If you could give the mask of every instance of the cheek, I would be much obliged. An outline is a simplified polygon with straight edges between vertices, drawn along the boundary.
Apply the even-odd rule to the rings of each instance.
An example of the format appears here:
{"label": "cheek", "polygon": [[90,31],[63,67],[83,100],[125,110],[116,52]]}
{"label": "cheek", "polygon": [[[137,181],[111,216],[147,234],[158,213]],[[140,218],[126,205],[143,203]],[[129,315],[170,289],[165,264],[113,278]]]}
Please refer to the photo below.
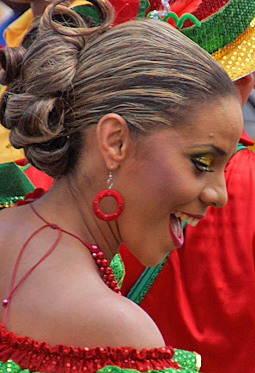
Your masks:
{"label": "cheek", "polygon": [[162,207],[167,204],[168,208],[174,205],[181,203],[182,200],[187,198],[191,193],[189,184],[191,180],[187,181],[188,169],[184,170],[184,165],[177,166],[168,164],[162,160],[162,162],[157,163],[154,167],[150,168],[153,170],[148,174],[140,173],[140,179],[139,183],[143,191],[142,195],[150,200],[152,206],[159,203]]}

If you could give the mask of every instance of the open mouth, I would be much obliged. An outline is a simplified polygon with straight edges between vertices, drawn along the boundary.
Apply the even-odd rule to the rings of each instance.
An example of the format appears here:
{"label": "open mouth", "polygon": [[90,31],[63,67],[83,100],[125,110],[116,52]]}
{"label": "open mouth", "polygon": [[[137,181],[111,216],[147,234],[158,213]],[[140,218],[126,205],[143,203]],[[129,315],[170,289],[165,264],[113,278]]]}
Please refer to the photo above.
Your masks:
{"label": "open mouth", "polygon": [[184,238],[182,226],[182,222],[180,217],[178,217],[174,214],[170,214],[169,226],[169,230],[174,244],[176,248],[178,248],[182,246],[184,242]]}
{"label": "open mouth", "polygon": [[198,217],[198,218],[187,215],[184,213],[177,211],[175,214],[175,216],[181,219],[181,221],[185,221],[189,224],[194,227],[195,226],[196,226],[199,220],[200,219],[204,217],[202,216],[203,215],[199,216]]}

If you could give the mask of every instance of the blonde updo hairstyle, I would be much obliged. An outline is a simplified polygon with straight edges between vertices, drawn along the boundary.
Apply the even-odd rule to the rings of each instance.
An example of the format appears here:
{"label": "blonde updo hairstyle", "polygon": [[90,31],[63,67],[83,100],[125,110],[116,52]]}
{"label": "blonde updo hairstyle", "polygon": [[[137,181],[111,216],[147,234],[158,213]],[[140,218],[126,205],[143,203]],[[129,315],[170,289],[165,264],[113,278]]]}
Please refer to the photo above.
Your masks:
{"label": "blonde updo hairstyle", "polygon": [[1,83],[8,87],[2,96],[0,106],[0,122],[10,130],[10,141],[15,148],[23,148],[28,161],[54,178],[58,178],[69,173],[74,169],[82,147],[86,146],[86,128],[96,125],[101,117],[107,113],[114,112],[122,116],[135,136],[145,135],[153,130],[165,127],[188,126],[188,121],[198,102],[202,104],[220,97],[235,95],[233,84],[221,66],[207,53],[171,26],[158,20],[147,19],[130,21],[112,28],[113,12],[110,3],[106,0],[91,0],[99,15],[100,21],[99,26],[89,17],[84,17],[68,7],[66,2],[58,2],[48,6],[38,24],[33,26],[19,47],[2,49],[0,53],[1,71]]}

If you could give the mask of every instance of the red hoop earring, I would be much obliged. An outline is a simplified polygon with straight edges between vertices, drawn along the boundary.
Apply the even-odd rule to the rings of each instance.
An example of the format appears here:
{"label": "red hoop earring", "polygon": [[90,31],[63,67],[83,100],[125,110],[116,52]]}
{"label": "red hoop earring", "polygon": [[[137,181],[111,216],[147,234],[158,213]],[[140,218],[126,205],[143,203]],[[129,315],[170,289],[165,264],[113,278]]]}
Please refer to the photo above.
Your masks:
{"label": "red hoop earring", "polygon": [[[123,198],[120,193],[115,190],[112,189],[113,182],[112,179],[112,173],[113,172],[109,171],[109,177],[107,181],[108,189],[104,189],[97,193],[94,198],[92,204],[92,208],[95,215],[100,219],[104,221],[110,221],[114,220],[119,217],[123,210],[124,206],[124,202]],[[117,202],[117,209],[111,214],[106,214],[101,211],[99,206],[100,202],[104,197],[114,197]]]}

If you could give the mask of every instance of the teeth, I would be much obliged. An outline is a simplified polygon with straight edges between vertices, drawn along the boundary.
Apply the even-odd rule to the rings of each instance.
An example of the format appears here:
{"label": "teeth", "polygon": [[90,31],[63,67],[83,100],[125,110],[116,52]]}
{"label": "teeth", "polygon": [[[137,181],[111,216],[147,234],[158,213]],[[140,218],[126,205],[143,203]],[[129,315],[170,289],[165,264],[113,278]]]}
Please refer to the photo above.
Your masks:
{"label": "teeth", "polygon": [[198,223],[199,219],[191,217],[178,211],[175,213],[174,213],[176,217],[180,218],[182,221],[186,221],[189,224],[194,227]]}
{"label": "teeth", "polygon": [[176,217],[181,217],[182,213],[181,213],[177,211],[178,212],[174,213]]}
{"label": "teeth", "polygon": [[180,216],[181,220],[185,221],[189,221],[187,220],[190,219],[188,215],[184,214],[181,214],[181,218]]}

